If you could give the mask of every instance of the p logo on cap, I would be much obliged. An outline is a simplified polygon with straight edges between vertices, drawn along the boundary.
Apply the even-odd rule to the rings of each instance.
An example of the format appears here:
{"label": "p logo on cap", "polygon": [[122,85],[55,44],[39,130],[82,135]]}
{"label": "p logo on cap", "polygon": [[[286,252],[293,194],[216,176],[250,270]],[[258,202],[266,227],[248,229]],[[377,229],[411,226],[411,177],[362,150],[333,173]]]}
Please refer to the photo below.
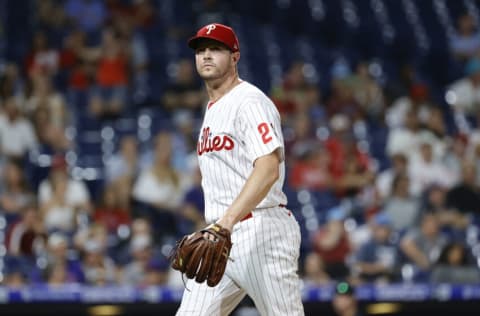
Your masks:
{"label": "p logo on cap", "polygon": [[231,27],[221,24],[217,23],[213,23],[202,27],[197,31],[196,35],[189,39],[188,44],[190,48],[196,49],[201,39],[211,39],[219,42],[225,45],[229,49],[233,52],[239,51],[239,44],[238,39],[234,31]]}
{"label": "p logo on cap", "polygon": [[212,31],[216,28],[215,24],[211,24],[206,26],[207,30],[206,35],[207,33],[207,35],[211,33],[211,31]]}

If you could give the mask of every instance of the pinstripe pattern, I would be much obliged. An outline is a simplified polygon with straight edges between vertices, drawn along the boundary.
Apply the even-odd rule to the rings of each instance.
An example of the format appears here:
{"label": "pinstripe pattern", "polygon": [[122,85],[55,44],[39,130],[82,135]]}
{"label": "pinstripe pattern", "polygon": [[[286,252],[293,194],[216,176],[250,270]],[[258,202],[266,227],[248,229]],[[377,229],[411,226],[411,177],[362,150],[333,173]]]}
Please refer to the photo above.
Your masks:
{"label": "pinstripe pattern", "polygon": [[246,294],[251,297],[262,316],[295,316],[304,315],[299,288],[300,282],[296,272],[299,253],[300,239],[300,231],[296,221],[285,208],[276,207],[254,211],[251,219],[238,223],[235,227],[232,236],[233,247],[231,254],[232,261],[228,262],[226,273],[217,287],[213,288],[208,287],[205,283],[199,284],[192,280],[187,281],[187,287],[191,291],[185,291],[177,316],[191,315],[206,316],[227,316]]}
{"label": "pinstripe pattern", "polygon": [[233,248],[230,254],[234,261],[229,261],[223,278],[218,286],[210,289],[205,283],[199,284],[189,279],[184,297],[177,315],[228,315],[247,293],[250,296],[261,314],[271,316],[286,315],[291,316],[304,315],[300,294],[297,270],[300,242],[300,233],[298,224],[289,211],[279,205],[286,204],[286,197],[282,191],[285,169],[283,158],[283,137],[281,131],[280,116],[275,106],[259,89],[246,82],[242,82],[206,110],[197,148],[205,198],[205,216],[208,223],[217,221],[238,195],[252,171],[256,159],[279,149],[282,155],[279,178],[265,198],[252,213],[253,217],[235,225],[232,235]]}
{"label": "pinstripe pattern", "polygon": [[[199,139],[199,148],[206,149],[200,145],[206,143],[205,137],[208,136],[207,145],[213,144],[215,136],[221,139],[227,137],[233,140],[234,146],[232,150],[209,150],[213,146],[207,146],[206,150],[199,153],[199,163],[202,175],[202,185],[205,196],[205,216],[208,223],[213,222],[219,219],[227,208],[238,195],[248,177],[252,171],[254,162],[257,158],[270,153],[279,148],[283,154],[283,137],[281,131],[280,116],[275,106],[259,89],[246,82],[242,82],[210,107],[206,112]],[[286,198],[281,189],[284,181],[284,162],[281,162],[280,177],[267,196],[258,206],[260,208],[271,207],[281,204],[286,204]],[[268,135],[272,140],[265,145],[262,140],[262,135],[257,131],[260,123],[267,123],[270,129]],[[209,130],[208,135],[203,132]]]}

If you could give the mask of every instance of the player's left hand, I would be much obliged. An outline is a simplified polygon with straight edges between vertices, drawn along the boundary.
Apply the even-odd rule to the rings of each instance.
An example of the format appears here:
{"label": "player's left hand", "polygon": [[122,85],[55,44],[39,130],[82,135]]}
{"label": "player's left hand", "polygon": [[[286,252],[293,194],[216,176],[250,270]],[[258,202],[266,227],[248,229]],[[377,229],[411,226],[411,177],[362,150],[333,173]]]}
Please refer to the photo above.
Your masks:
{"label": "player's left hand", "polygon": [[220,281],[225,271],[232,245],[230,231],[216,223],[205,228],[190,235],[185,236],[177,243],[171,256],[172,268],[178,270],[183,273],[189,278],[194,279],[201,284],[206,280],[208,285],[212,287],[217,285]]}

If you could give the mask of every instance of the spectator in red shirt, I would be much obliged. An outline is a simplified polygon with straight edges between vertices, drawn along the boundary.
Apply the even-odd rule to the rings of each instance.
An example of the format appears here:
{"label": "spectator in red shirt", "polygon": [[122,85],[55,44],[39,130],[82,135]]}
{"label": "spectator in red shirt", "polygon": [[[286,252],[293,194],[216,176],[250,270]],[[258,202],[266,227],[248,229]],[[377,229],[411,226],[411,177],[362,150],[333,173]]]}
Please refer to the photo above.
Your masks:
{"label": "spectator in red shirt", "polygon": [[65,37],[62,49],[60,53],[60,66],[62,70],[67,72],[68,83],[68,87],[74,90],[84,91],[89,87],[94,76],[95,70],[93,62],[84,59],[84,53],[89,50],[86,47],[86,37],[85,33],[79,30],[74,30]]}
{"label": "spectator in red shirt", "polygon": [[22,218],[10,226],[7,231],[5,245],[6,245],[8,254],[14,256],[20,256],[33,257],[44,249],[45,241],[45,232],[43,224],[39,217],[39,213],[36,207],[32,204],[31,204],[22,209]]}
{"label": "spectator in red shirt", "polygon": [[92,89],[91,94],[89,107],[90,111],[95,117],[100,118],[117,117],[121,114],[127,102],[128,82],[128,73],[129,55],[125,53],[123,39],[112,29],[105,29],[103,32],[101,47],[90,49],[85,52],[84,57],[87,61],[95,60],[97,63],[96,80],[96,86]]}
{"label": "spectator in red shirt", "polygon": [[349,239],[344,227],[345,211],[339,207],[335,207],[328,212],[327,218],[328,222],[315,234],[312,241],[315,252],[318,254],[323,262],[325,271],[331,279],[343,279],[349,276],[350,272],[346,264],[346,260],[351,251],[351,247]]}
{"label": "spectator in red shirt", "polygon": [[85,33],[79,30],[74,30],[66,35],[63,42],[63,47],[60,53],[60,65],[62,69],[68,69],[74,66],[77,62],[80,57],[81,59],[81,51],[85,48],[86,38]]}
{"label": "spectator in red shirt", "polygon": [[331,121],[332,136],[326,141],[326,145],[331,157],[331,162],[330,169],[334,180],[334,185],[338,194],[343,195],[351,195],[356,193],[373,181],[374,175],[369,169],[369,156],[364,152],[360,151],[355,140],[351,134],[350,127],[350,120],[345,116],[340,114],[334,116]]}
{"label": "spectator in red shirt", "polygon": [[317,143],[311,143],[306,146],[306,152],[296,161],[294,163],[290,171],[289,183],[292,188],[296,190],[302,189],[317,190],[323,190],[331,188],[332,183],[332,179],[329,168],[330,164],[330,154],[323,146]]}

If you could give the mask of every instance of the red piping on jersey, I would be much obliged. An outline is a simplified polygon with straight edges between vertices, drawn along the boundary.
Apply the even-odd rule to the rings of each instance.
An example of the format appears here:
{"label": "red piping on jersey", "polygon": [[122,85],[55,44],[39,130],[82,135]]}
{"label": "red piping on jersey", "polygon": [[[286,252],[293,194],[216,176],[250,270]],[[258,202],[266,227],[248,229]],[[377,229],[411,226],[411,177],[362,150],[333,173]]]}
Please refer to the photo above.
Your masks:
{"label": "red piping on jersey", "polygon": [[217,101],[209,101],[207,105],[207,109],[211,109],[209,108]]}
{"label": "red piping on jersey", "polygon": [[240,220],[243,221],[244,221],[248,219],[253,217],[252,212],[250,212],[242,219]]}
{"label": "red piping on jersey", "polygon": [[[240,220],[243,221],[244,221],[248,219],[253,217],[253,216],[252,212],[250,212],[242,219]],[[286,206],[287,205],[281,204],[279,204],[279,207],[285,208]],[[289,217],[291,215],[290,211],[289,213]]]}

